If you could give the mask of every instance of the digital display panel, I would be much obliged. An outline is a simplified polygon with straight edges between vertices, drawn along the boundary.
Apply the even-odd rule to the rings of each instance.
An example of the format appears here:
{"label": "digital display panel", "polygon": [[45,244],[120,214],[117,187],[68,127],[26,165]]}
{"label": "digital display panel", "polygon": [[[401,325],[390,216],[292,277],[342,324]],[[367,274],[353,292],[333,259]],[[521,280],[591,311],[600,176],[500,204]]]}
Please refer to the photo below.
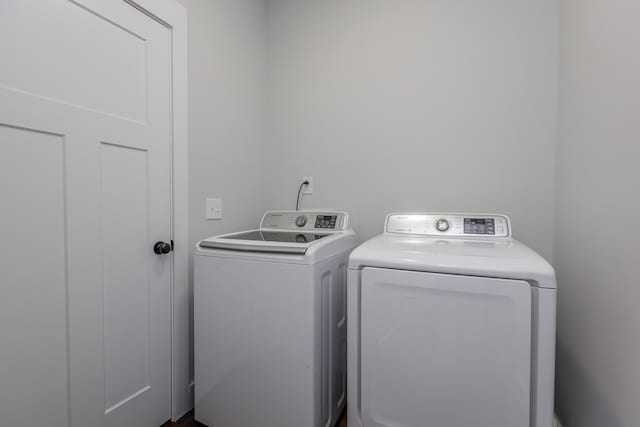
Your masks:
{"label": "digital display panel", "polygon": [[464,233],[467,234],[490,235],[495,235],[495,223],[494,219],[490,218],[464,218]]}
{"label": "digital display panel", "polygon": [[335,229],[336,225],[337,217],[337,215],[318,215],[317,214],[315,223],[314,228],[320,228]]}

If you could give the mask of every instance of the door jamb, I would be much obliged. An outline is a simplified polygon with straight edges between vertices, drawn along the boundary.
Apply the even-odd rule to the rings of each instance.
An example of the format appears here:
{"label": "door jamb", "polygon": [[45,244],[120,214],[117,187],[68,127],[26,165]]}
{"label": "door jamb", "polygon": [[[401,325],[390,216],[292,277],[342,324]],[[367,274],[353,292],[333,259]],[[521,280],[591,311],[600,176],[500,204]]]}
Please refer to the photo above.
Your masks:
{"label": "door jamb", "polygon": [[188,221],[188,58],[187,10],[175,0],[122,0],[163,25],[171,31],[171,55],[172,79],[171,83],[172,117],[172,143],[173,147],[172,172],[172,239],[175,243],[172,261],[171,317],[171,417],[174,422],[193,408],[193,384],[190,379],[189,310],[189,255],[190,251]]}

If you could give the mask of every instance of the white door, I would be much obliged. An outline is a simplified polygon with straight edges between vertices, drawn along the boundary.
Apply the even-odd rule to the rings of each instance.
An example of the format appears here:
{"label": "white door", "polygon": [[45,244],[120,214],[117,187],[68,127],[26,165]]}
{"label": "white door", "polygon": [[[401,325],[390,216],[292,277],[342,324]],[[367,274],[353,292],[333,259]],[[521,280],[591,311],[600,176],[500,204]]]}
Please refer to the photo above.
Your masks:
{"label": "white door", "polygon": [[157,426],[170,418],[171,403],[170,292],[171,255],[156,255],[152,249],[154,242],[171,240],[171,91],[170,30],[121,0],[1,0],[0,11],[0,424],[13,427],[60,427]]}
{"label": "white door", "polygon": [[361,303],[361,407],[364,426],[372,427],[528,427],[530,402],[531,288],[525,281],[473,277],[372,268],[364,268],[362,275]]}

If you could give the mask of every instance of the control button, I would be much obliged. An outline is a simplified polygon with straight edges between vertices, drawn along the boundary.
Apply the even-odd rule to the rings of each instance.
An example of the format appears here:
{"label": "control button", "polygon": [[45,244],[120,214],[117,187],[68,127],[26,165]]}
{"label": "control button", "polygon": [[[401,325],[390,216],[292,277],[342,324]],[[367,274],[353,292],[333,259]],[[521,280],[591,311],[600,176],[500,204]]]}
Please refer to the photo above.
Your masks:
{"label": "control button", "polygon": [[437,230],[441,232],[446,232],[450,227],[449,222],[445,219],[442,218],[442,219],[437,220],[435,224]]}
{"label": "control button", "polygon": [[295,220],[295,224],[299,227],[302,227],[306,225],[307,221],[307,217],[303,215],[299,215],[301,216],[297,216]]}

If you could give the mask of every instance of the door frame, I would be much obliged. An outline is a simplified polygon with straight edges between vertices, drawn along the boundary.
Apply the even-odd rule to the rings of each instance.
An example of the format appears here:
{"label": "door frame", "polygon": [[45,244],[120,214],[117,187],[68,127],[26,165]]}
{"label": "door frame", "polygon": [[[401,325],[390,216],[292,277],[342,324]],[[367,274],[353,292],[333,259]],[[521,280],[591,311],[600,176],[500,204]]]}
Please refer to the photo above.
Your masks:
{"label": "door frame", "polygon": [[176,421],[193,408],[193,386],[190,379],[189,370],[191,353],[189,345],[189,256],[190,250],[188,220],[188,49],[187,10],[175,0],[121,0],[168,28],[171,34],[171,58],[172,74],[171,78],[172,156],[172,239],[175,243],[172,261],[171,310],[171,389],[171,420]]}

